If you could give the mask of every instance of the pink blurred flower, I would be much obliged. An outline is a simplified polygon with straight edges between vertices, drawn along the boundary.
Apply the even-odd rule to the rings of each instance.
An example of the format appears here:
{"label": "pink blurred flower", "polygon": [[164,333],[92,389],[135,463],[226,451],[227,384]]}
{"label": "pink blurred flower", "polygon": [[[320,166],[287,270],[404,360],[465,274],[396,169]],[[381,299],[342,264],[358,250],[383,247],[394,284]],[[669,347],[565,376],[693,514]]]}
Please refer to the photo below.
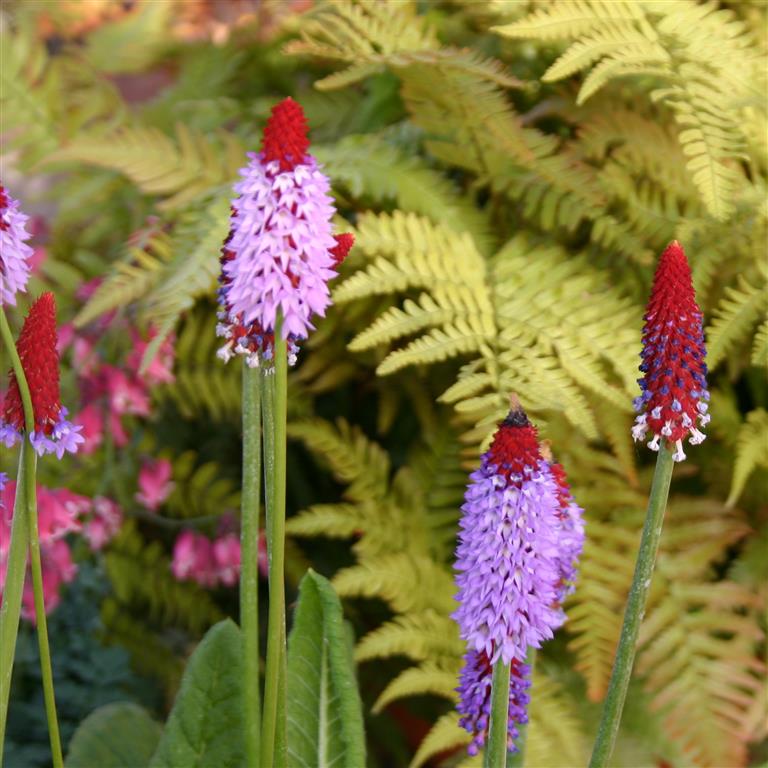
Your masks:
{"label": "pink blurred flower", "polygon": [[[149,365],[139,376],[150,385],[164,383],[172,383],[175,379],[173,372],[175,335],[171,334],[164,339]],[[143,339],[135,329],[130,329],[133,342],[133,349],[127,360],[127,365],[138,377],[142,361],[147,348],[157,334],[156,329],[150,327],[147,339]]]}
{"label": "pink blurred flower", "polygon": [[241,547],[239,539],[235,534],[229,534],[214,541],[213,546],[213,553],[219,581],[226,586],[234,586],[237,582],[239,577],[241,562]]}
{"label": "pink blurred flower", "polygon": [[96,277],[82,284],[77,290],[75,295],[78,300],[84,303],[92,297],[103,281],[102,277]]}
{"label": "pink blurred flower", "polygon": [[103,438],[104,421],[101,409],[97,404],[89,404],[82,409],[73,420],[76,425],[80,425],[82,429],[80,433],[84,439],[84,443],[80,447],[80,451],[85,454],[93,453],[101,445]]}
{"label": "pink blurred flower", "polygon": [[111,540],[121,527],[123,519],[122,510],[116,502],[106,497],[98,496],[93,499],[93,514],[91,518],[85,525],[83,533],[92,550],[97,551],[102,549],[105,544]]}
{"label": "pink blurred flower", "polygon": [[104,366],[103,371],[106,389],[109,399],[110,406],[115,413],[119,415],[129,414],[143,416],[148,416],[150,412],[150,402],[146,388],[139,380],[129,376],[123,371],[113,366]]}
{"label": "pink blurred flower", "polygon": [[180,534],[175,543],[171,568],[175,578],[181,581],[186,580],[192,580],[205,587],[212,587],[216,585],[217,578],[214,564],[212,544],[208,538],[189,530],[185,530]]}
{"label": "pink blurred flower", "polygon": [[[50,613],[60,603],[60,590],[62,585],[70,582],[76,577],[77,567],[71,557],[71,552],[68,544],[63,540],[57,540],[41,548],[43,587],[43,594],[46,613]],[[22,616],[32,623],[36,623],[34,608],[34,596],[31,576],[28,572],[25,582],[22,600]]]}
{"label": "pink blurred flower", "polygon": [[154,511],[163,503],[172,491],[174,484],[171,480],[172,466],[170,461],[165,459],[149,460],[144,463],[139,473],[138,479],[139,491],[135,496],[136,500],[149,510]]}
{"label": "pink blurred flower", "polygon": [[39,530],[41,548],[45,546],[59,540],[71,532],[78,532],[83,528],[79,518],[91,509],[91,500],[86,497],[75,494],[66,489],[59,489],[51,490],[38,485],[37,494]]}

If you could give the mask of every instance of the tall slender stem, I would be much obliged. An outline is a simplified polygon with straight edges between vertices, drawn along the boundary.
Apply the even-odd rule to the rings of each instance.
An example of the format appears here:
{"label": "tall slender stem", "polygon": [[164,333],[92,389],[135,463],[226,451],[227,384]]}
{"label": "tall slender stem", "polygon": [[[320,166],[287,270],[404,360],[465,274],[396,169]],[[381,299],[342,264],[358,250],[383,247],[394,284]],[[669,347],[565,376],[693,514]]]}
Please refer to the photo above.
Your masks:
{"label": "tall slender stem", "polygon": [[242,385],[243,435],[241,540],[240,617],[244,646],[244,686],[246,761],[248,768],[258,768],[260,756],[260,741],[259,737],[261,724],[260,699],[258,586],[258,548],[261,481],[261,375],[258,369],[252,369],[243,363]]}
{"label": "tall slender stem", "polygon": [[[508,754],[507,768],[522,768],[525,764],[525,756],[528,733],[529,723],[518,725],[518,736],[516,740],[516,752]],[[529,647],[527,652],[526,661],[529,670],[528,674],[532,684],[533,682],[537,652],[535,648]]]}
{"label": "tall slender stem", "polygon": [[672,453],[663,442],[659,451],[633,579],[625,611],[623,625],[599,728],[590,763],[590,768],[602,768],[608,764],[616,741],[635,656],[637,640],[657,555],[673,468]]}
{"label": "tall slender stem", "polygon": [[[27,558],[27,542],[28,538],[23,455],[19,457],[19,462],[10,541],[6,566],[6,574],[0,611],[0,768],[3,761],[3,748],[16,643],[20,617]],[[23,442],[21,451],[30,450]]]}
{"label": "tall slender stem", "polygon": [[507,745],[510,675],[510,664],[505,664],[500,657],[493,667],[493,673],[491,695],[491,708],[488,740],[484,753],[484,768],[505,768],[507,757]]}
{"label": "tall slender stem", "polygon": [[264,425],[267,537],[269,568],[269,601],[265,687],[261,750],[261,763],[264,768],[282,768],[286,762],[285,713],[286,651],[284,563],[286,476],[287,368],[287,343],[281,339],[281,320],[279,316],[275,330],[274,359],[274,373],[265,375],[264,394]]}
{"label": "tall slender stem", "polygon": [[36,496],[36,456],[26,443],[35,428],[33,404],[27,380],[4,312],[0,310],[0,332],[11,359],[12,366],[20,392],[25,418],[24,446],[21,459],[24,463],[24,486],[27,515],[27,523],[39,651],[44,698],[53,763],[54,768],[64,768],[56,710],[50,650],[48,639],[44,600]]}

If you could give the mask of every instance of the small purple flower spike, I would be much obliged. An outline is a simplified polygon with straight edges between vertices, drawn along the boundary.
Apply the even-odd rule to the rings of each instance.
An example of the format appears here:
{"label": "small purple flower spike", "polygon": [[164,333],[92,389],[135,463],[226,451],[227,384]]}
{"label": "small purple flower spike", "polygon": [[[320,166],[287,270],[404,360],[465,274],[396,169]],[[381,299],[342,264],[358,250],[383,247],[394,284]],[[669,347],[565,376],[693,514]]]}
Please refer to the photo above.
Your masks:
{"label": "small purple flower spike", "polygon": [[0,306],[16,306],[16,293],[25,291],[30,273],[29,261],[34,250],[24,242],[32,236],[24,228],[29,218],[19,210],[19,203],[9,195],[4,187],[0,184]]}

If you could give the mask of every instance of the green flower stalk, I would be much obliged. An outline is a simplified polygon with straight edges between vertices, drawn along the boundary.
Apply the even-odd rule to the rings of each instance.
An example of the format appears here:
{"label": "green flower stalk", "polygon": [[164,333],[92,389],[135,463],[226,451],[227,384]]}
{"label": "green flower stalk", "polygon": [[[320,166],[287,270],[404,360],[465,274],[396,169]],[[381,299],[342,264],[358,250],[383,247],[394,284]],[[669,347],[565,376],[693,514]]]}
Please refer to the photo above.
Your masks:
{"label": "green flower stalk", "polygon": [[625,611],[624,621],[590,767],[601,768],[608,765],[618,733],[635,656],[637,640],[659,546],[674,462],[686,459],[681,441],[687,436],[694,446],[706,438],[697,428],[709,422],[704,338],[702,313],[696,303],[690,268],[682,248],[675,240],[660,257],[645,318],[640,370],[644,374],[638,381],[642,393],[634,402],[639,413],[632,431],[635,440],[642,439],[649,430],[654,435],[647,447],[659,452],[634,574]]}

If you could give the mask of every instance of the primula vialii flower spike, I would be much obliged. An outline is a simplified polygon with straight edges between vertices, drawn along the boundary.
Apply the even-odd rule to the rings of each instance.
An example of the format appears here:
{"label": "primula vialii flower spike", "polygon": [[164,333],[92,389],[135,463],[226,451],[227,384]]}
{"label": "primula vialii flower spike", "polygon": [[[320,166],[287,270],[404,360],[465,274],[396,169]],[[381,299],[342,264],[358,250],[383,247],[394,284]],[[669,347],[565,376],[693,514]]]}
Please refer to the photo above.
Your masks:
{"label": "primula vialii flower spike", "polygon": [[[83,438],[79,433],[81,427],[75,426],[66,419],[67,411],[60,403],[59,368],[54,296],[50,293],[44,293],[32,306],[24,323],[16,346],[30,390],[34,414],[35,430],[30,436],[30,440],[37,454],[56,453],[60,459],[65,451],[76,452],[78,444],[83,442]],[[25,429],[25,422],[21,396],[15,374],[11,371],[9,385],[5,397],[0,418],[0,440],[9,448],[23,437]]]}
{"label": "primula vialii flower spike", "polygon": [[24,242],[31,237],[25,227],[28,217],[19,210],[19,203],[10,196],[5,188],[0,183],[0,306],[10,305],[15,306],[17,292],[25,292],[30,272],[29,262],[34,250]]}
{"label": "primula vialii flower spike", "polygon": [[335,212],[330,194],[330,183],[308,151],[307,123],[300,105],[288,98],[275,106],[265,128],[262,152],[249,154],[250,164],[240,172],[243,179],[233,188],[238,196],[233,200],[230,232],[222,250],[219,296],[221,308],[217,333],[227,341],[218,354],[225,362],[236,354],[244,354],[251,368],[272,360],[274,335],[278,312],[282,317],[282,336],[288,343],[289,362],[295,362],[297,343],[313,329],[312,318],[315,314],[323,316],[331,300],[327,282],[336,276],[335,268],[347,254],[353,243],[352,235],[333,236],[331,220]]}
{"label": "primula vialii flower spike", "polygon": [[647,446],[656,451],[662,439],[675,446],[674,461],[685,460],[682,441],[688,434],[691,445],[701,443],[706,437],[697,427],[706,425],[710,419],[708,408],[709,394],[707,386],[702,312],[696,303],[690,268],[682,246],[675,240],[663,252],[655,274],[651,296],[646,311],[640,369],[644,376],[637,380],[643,393],[633,401],[638,413],[631,434],[636,441],[644,438],[648,431],[654,436]]}
{"label": "primula vialii flower spike", "polygon": [[489,723],[492,665],[500,661],[512,665],[507,743],[511,750],[517,734],[516,724],[526,723],[525,711],[528,668],[523,663],[530,648],[539,648],[566,619],[561,603],[573,589],[577,562],[585,539],[581,508],[574,502],[561,465],[549,463],[542,455],[536,431],[518,402],[514,400],[509,414],[499,426],[488,451],[481,458],[480,468],[471,474],[462,511],[456,564],[459,608],[454,615],[468,648],[459,685],[461,725],[473,735],[469,753],[474,754],[485,742]]}

